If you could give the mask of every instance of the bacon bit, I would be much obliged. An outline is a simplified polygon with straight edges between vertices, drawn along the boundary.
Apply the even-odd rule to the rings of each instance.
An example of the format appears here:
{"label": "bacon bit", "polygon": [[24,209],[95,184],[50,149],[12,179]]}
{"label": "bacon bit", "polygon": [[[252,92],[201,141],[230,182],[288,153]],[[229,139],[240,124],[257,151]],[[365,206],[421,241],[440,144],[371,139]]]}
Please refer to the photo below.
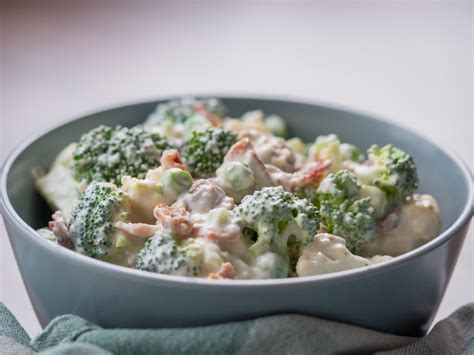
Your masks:
{"label": "bacon bit", "polygon": [[219,278],[215,272],[211,272],[208,277],[208,279],[216,280],[220,279]]}
{"label": "bacon bit", "polygon": [[61,211],[57,211],[52,215],[53,221],[48,222],[48,227],[54,234],[57,238],[58,244],[64,247],[71,249],[72,247],[72,242],[69,235],[67,219],[65,215]]}
{"label": "bacon bit", "polygon": [[220,238],[221,236],[221,234],[201,228],[195,228],[193,231],[193,236],[198,237],[202,237],[207,238],[211,240],[216,240]]}
{"label": "bacon bit", "polygon": [[164,151],[160,159],[161,166],[162,166],[164,170],[167,170],[173,168],[177,168],[183,170],[187,170],[187,168],[184,164],[182,160],[178,151],[174,149],[170,149]]}
{"label": "bacon bit", "polygon": [[294,188],[307,186],[311,184],[319,185],[324,176],[324,174],[331,164],[330,160],[323,160],[325,161],[311,162],[303,165],[301,169],[294,173],[291,181]]}
{"label": "bacon bit", "polygon": [[217,116],[210,112],[206,110],[204,106],[201,104],[196,104],[194,107],[194,111],[197,113],[203,114],[208,120],[209,122],[215,126],[221,126],[223,123],[221,119]]}
{"label": "bacon bit", "polygon": [[225,240],[233,240],[239,237],[241,232],[237,226],[230,225],[225,228],[222,228],[221,232],[213,230],[213,226],[201,225],[195,225],[192,232],[192,236],[196,238],[200,237],[205,238],[212,240],[224,239]]}
{"label": "bacon bit", "polygon": [[161,224],[165,229],[170,229],[174,233],[180,236],[188,236],[192,232],[194,225],[191,219],[190,213],[183,208],[171,207],[165,204],[158,204],[155,208],[153,212],[154,215],[157,220],[157,224]]}
{"label": "bacon bit", "polygon": [[119,220],[115,225],[116,228],[121,231],[130,235],[142,238],[148,238],[154,235],[160,228],[159,226],[142,223],[126,223]]}
{"label": "bacon bit", "polygon": [[253,148],[252,143],[251,145],[250,139],[246,138],[242,138],[242,139],[238,141],[233,145],[231,147],[226,155],[224,159],[227,158],[227,160],[232,157]]}
{"label": "bacon bit", "polygon": [[213,272],[209,274],[208,278],[211,279],[215,280],[222,279],[234,279],[235,277],[235,270],[233,266],[230,262],[223,263],[220,269],[217,273]]}
{"label": "bacon bit", "polygon": [[384,218],[376,222],[379,229],[381,232],[385,232],[395,228],[399,225],[400,221],[400,210],[397,210],[389,214]]}

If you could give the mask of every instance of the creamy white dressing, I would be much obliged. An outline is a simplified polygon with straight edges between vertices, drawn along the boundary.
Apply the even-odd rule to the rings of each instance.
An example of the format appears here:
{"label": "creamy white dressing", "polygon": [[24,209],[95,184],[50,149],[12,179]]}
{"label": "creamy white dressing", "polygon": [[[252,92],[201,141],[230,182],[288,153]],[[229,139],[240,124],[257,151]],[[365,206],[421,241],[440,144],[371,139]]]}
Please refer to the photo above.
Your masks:
{"label": "creamy white dressing", "polygon": [[241,234],[240,226],[232,220],[232,215],[227,208],[220,207],[211,210],[207,213],[203,214],[195,213],[190,216],[194,226],[192,234],[195,236],[204,236],[212,239],[227,240],[233,240],[239,238]]}
{"label": "creamy white dressing", "polygon": [[[153,215],[154,207],[159,204],[163,204],[170,205],[176,201],[185,191],[177,191],[169,186],[167,186],[167,174],[172,173],[183,171],[175,166],[179,166],[179,163],[172,163],[162,159],[162,166],[148,171],[144,179],[140,179],[128,176],[123,176],[121,180],[122,189],[126,194],[130,203],[130,213],[129,217],[132,222],[154,223],[155,219]],[[174,156],[174,151],[169,150],[163,154],[164,157],[170,154]],[[190,177],[190,185],[192,181]]]}
{"label": "creamy white dressing", "polygon": [[182,208],[192,213],[202,214],[207,213],[212,209],[221,207],[231,210],[234,206],[234,202],[232,198],[226,195],[224,191],[219,187],[213,179],[208,179],[206,180],[202,179],[196,181],[189,192],[181,196],[173,205],[173,207]]}
{"label": "creamy white dressing", "polygon": [[[361,185],[358,197],[369,199],[379,226],[379,234],[373,242],[362,247],[358,256],[347,250],[345,239],[326,233],[317,233],[311,242],[302,248],[296,267],[297,276],[317,275],[372,265],[409,251],[433,239],[442,230],[439,209],[433,197],[429,195],[415,195],[408,197],[401,206],[389,206],[385,192],[370,184],[381,174],[381,168],[368,161],[361,163],[351,161],[358,152],[354,146],[341,142],[336,135],[319,136],[309,149],[298,137],[286,141],[269,133],[287,129],[279,117],[266,117],[261,110],[250,111],[240,119],[213,119],[193,108],[188,118],[181,123],[171,122],[163,107],[152,115],[145,125],[148,130],[162,134],[179,146],[195,131],[201,131],[217,124],[238,133],[240,140],[230,148],[214,178],[193,181],[182,162],[176,149],[163,152],[159,168],[149,170],[144,179],[123,175],[120,188],[125,194],[122,210],[114,214],[112,222],[117,231],[110,237],[107,230],[97,230],[97,238],[110,243],[107,260],[113,263],[134,267],[137,256],[147,239],[164,230],[170,233],[177,245],[183,246],[194,256],[171,274],[209,278],[258,279],[286,277],[296,270],[289,270],[289,261],[286,253],[288,238],[309,220],[298,217],[286,223],[284,231],[277,235],[272,248],[266,249],[256,257],[250,251],[253,242],[242,234],[242,227],[233,218],[232,211],[243,198],[265,187],[280,186],[293,194],[309,186],[324,194],[337,194],[337,188],[331,179],[321,179],[325,174],[345,168],[353,172]],[[59,209],[69,216],[84,186],[78,184],[72,176],[70,168],[75,146],[74,142],[61,152],[46,175],[37,175],[37,187],[55,209]],[[61,225],[55,218],[51,232],[39,231],[41,235],[51,240],[61,232],[64,240],[71,231],[65,218]],[[97,157],[103,166],[114,166],[121,156],[113,155],[102,154]],[[123,147],[123,153],[132,162],[137,153],[136,146]],[[152,153],[158,150],[150,138],[140,149]],[[221,148],[211,141],[206,148],[217,155]],[[163,253],[162,257],[173,258],[172,254]],[[395,182],[398,176],[392,176],[387,180]],[[149,255],[149,263],[157,255]],[[346,222],[351,223],[351,218],[346,215]]]}
{"label": "creamy white dressing", "polygon": [[153,215],[153,210],[156,205],[160,203],[165,203],[174,202],[167,199],[163,191],[161,183],[155,180],[145,179],[140,179],[124,176],[122,179],[122,189],[127,195],[131,205],[130,210],[130,220],[134,222],[154,223],[155,219]]}
{"label": "creamy white dressing", "polygon": [[272,165],[265,165],[266,170],[270,177],[272,182],[273,186],[282,186],[285,191],[292,191],[294,187],[294,185],[292,181],[293,175],[292,173],[289,173],[282,170]]}

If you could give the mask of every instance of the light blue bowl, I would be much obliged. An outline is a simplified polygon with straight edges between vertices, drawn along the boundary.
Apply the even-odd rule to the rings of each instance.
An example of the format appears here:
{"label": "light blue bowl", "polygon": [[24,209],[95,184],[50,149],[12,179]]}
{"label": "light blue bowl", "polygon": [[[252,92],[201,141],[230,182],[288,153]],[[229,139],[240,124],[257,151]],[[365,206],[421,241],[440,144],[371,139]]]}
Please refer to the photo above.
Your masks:
{"label": "light blue bowl", "polygon": [[151,102],[116,108],[80,118],[56,127],[41,135],[24,143],[11,154],[4,165],[1,180],[1,208],[10,240],[27,290],[40,323],[44,326],[55,316],[66,313],[73,313],[106,327],[172,327],[200,325],[244,319],[278,313],[297,313],[313,315],[397,334],[418,335],[426,332],[442,299],[463,243],[472,214],[472,181],[469,172],[459,159],[421,136],[404,128],[360,114],[318,105],[281,100],[248,98],[222,98],[232,116],[237,116],[248,110],[259,109],[287,118],[292,133],[310,142],[319,134],[337,133],[343,141],[354,143],[364,150],[374,143],[381,144],[392,143],[413,155],[417,165],[421,182],[419,192],[434,194],[440,206],[444,228],[442,234],[422,247],[383,263],[363,268],[319,276],[272,280],[215,281],[162,275],[125,268],[92,259],[51,243],[35,234],[35,229],[47,224],[51,212],[34,188],[31,169],[39,165],[47,167],[62,148],[88,130],[100,124],[130,126],[142,122],[158,103]]}

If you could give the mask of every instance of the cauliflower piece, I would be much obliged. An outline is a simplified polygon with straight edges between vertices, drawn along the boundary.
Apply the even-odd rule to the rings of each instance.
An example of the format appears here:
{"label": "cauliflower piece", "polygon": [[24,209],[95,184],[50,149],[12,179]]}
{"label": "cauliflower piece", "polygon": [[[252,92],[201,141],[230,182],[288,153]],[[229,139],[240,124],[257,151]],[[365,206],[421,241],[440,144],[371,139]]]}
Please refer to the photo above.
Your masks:
{"label": "cauliflower piece", "polygon": [[186,170],[180,159],[178,152],[174,150],[167,150],[163,154],[160,160],[161,164],[159,168],[153,169],[148,171],[144,179],[140,179],[128,176],[122,177],[122,189],[127,195],[130,201],[131,207],[131,212],[130,219],[135,222],[154,223],[153,211],[156,205],[163,203],[168,205],[174,203],[181,195],[186,193],[191,187],[193,183],[192,177]]}
{"label": "cauliflower piece", "polygon": [[234,208],[234,202],[232,198],[226,195],[224,191],[219,187],[213,179],[200,179],[195,181],[190,190],[185,194],[179,197],[171,207],[182,208],[191,213],[203,214],[207,214],[210,210],[221,207],[230,210]]}
{"label": "cauliflower piece", "polygon": [[292,172],[296,170],[296,157],[292,150],[287,146],[284,139],[268,134],[264,134],[256,130],[248,130],[244,131],[240,131],[239,138],[248,138],[252,144],[255,151],[259,159],[265,164],[269,164],[275,166],[280,169],[287,172]]}
{"label": "cauliflower piece", "polygon": [[315,236],[313,241],[304,248],[296,266],[296,271],[298,276],[303,276],[318,275],[367,266],[376,263],[382,262],[391,258],[390,256],[382,256],[378,255],[368,259],[352,254],[346,247],[345,239],[337,236],[326,233],[320,233]]}
{"label": "cauliflower piece", "polygon": [[379,236],[372,242],[361,247],[359,254],[363,256],[372,256],[378,254],[386,254],[396,256],[406,253],[428,242],[437,236],[441,231],[441,224],[440,211],[436,201],[431,195],[425,195],[416,194],[408,196],[398,212],[391,214],[387,218],[391,220],[388,224],[393,226],[393,228],[381,232]]}
{"label": "cauliflower piece", "polygon": [[175,210],[186,211],[190,216],[190,221],[193,227],[190,234],[194,237],[205,237],[213,240],[218,239],[234,239],[240,236],[240,227],[232,220],[230,211],[234,208],[234,203],[232,198],[226,195],[224,191],[212,180],[197,180],[189,192],[181,196],[170,208]]}
{"label": "cauliflower piece", "polygon": [[242,115],[241,119],[229,119],[225,120],[223,124],[225,128],[236,133],[238,133],[245,130],[254,129],[261,132],[268,133],[269,131],[264,121],[264,115],[263,111],[259,110],[250,111]]}
{"label": "cauliflower piece", "polygon": [[296,166],[300,166],[304,164],[307,160],[308,152],[308,146],[299,138],[297,136],[286,141],[286,145],[291,149],[296,158]]}
{"label": "cauliflower piece", "polygon": [[309,161],[318,161],[331,160],[330,172],[336,172],[344,168],[346,162],[354,161],[355,162],[359,162],[362,158],[358,148],[353,145],[346,143],[341,143],[336,134],[330,134],[325,136],[323,135],[317,137],[314,144],[309,148]]}
{"label": "cauliflower piece", "polygon": [[221,239],[237,239],[241,234],[241,230],[239,225],[233,221],[231,211],[223,207],[210,210],[207,215],[196,215],[192,216],[194,227],[192,232],[194,237],[205,237],[212,240]]}
{"label": "cauliflower piece", "polygon": [[75,204],[78,200],[80,194],[85,188],[84,184],[80,184],[74,177],[70,167],[77,144],[72,143],[62,150],[53,163],[48,173],[45,174],[37,170],[34,173],[36,180],[35,182],[39,192],[46,200],[53,210],[60,210],[68,217],[70,216]]}

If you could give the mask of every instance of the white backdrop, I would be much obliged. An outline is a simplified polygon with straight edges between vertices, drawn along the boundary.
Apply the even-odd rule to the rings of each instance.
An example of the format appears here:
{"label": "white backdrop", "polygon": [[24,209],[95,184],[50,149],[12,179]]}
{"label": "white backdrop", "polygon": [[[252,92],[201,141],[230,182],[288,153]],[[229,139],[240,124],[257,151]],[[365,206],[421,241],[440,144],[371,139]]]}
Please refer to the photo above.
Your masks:
{"label": "white backdrop", "polygon": [[[472,166],[472,6],[470,2],[401,2],[336,1],[331,3],[294,1],[227,2],[113,2],[67,2],[33,4],[18,2],[1,5],[2,24],[0,81],[1,85],[1,158],[25,137],[57,122],[109,106],[174,94],[199,92],[280,95],[319,100],[373,113],[412,128],[456,151]],[[30,334],[37,334],[39,328],[17,269],[3,226],[0,226],[2,287],[1,299],[14,313]],[[473,277],[473,234],[471,230],[437,318],[444,317],[461,305],[474,300]]]}

